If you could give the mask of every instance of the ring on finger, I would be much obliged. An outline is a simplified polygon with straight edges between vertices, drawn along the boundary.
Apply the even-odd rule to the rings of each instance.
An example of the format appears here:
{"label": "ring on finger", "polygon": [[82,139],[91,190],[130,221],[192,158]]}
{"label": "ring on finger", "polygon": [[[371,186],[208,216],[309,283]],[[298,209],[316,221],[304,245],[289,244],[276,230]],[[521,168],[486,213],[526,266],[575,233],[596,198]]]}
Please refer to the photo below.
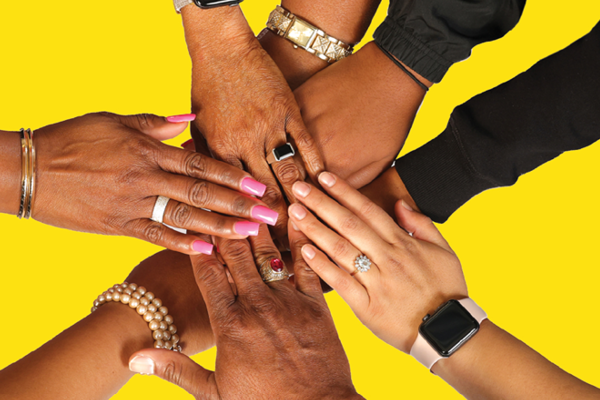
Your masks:
{"label": "ring on finger", "polygon": [[365,255],[361,254],[361,255],[357,256],[354,263],[356,269],[351,274],[351,276],[353,276],[360,272],[360,273],[364,273],[370,270],[372,264],[371,260],[367,257]]}
{"label": "ring on finger", "polygon": [[274,149],[267,155],[266,159],[268,164],[272,164],[294,156],[295,155],[295,151],[293,147],[290,143],[287,143]]}
{"label": "ring on finger", "polygon": [[277,258],[271,258],[261,263],[259,271],[261,276],[264,282],[266,283],[278,281],[288,279],[290,275],[285,265],[281,259]]}
{"label": "ring on finger", "polygon": [[164,223],[164,217],[168,203],[171,199],[167,197],[163,196],[158,196],[153,209],[151,220],[162,224],[166,226],[171,229],[184,234],[188,234],[186,229],[178,228],[168,225]]}

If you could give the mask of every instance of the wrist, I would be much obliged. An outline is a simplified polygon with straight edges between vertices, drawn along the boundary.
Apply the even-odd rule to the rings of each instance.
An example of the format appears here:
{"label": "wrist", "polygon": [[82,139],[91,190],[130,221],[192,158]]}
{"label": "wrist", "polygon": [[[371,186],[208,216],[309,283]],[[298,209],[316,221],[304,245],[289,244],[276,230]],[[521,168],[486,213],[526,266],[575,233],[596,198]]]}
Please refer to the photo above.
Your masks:
{"label": "wrist", "polygon": [[395,217],[395,205],[399,200],[403,200],[416,211],[420,211],[418,207],[408,191],[401,178],[393,166],[391,167],[371,183],[360,190],[363,194],[369,198],[393,217]]}
{"label": "wrist", "polygon": [[21,192],[21,146],[20,137],[18,132],[12,132],[0,131],[0,164],[2,172],[0,176],[0,213],[15,215],[19,212],[19,208]]}

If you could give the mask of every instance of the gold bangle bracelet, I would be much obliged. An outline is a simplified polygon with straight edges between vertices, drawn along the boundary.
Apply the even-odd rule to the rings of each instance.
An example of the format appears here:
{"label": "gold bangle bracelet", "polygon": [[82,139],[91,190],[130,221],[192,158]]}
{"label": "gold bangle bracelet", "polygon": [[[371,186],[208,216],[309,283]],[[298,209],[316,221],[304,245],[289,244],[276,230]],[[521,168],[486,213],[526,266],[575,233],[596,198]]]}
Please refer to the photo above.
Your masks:
{"label": "gold bangle bracelet", "polygon": [[26,210],[24,219],[29,219],[32,214],[33,203],[34,199],[36,178],[36,152],[33,140],[33,132],[28,128],[25,133],[29,135],[29,182],[29,192]]}
{"label": "gold bangle bracelet", "polygon": [[28,140],[29,136],[23,127],[20,131],[21,141],[21,185],[21,195],[19,211],[17,215],[20,220],[24,215],[26,211],[28,199],[29,179],[29,142]]}

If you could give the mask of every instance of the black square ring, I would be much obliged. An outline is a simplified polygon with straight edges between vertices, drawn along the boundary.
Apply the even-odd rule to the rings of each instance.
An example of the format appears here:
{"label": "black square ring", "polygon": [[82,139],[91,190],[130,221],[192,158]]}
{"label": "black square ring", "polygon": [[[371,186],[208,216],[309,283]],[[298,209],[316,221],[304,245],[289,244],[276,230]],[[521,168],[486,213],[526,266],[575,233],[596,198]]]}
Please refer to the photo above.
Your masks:
{"label": "black square ring", "polygon": [[294,157],[295,153],[293,146],[289,143],[287,143],[283,145],[272,150],[275,161],[279,162],[290,157]]}

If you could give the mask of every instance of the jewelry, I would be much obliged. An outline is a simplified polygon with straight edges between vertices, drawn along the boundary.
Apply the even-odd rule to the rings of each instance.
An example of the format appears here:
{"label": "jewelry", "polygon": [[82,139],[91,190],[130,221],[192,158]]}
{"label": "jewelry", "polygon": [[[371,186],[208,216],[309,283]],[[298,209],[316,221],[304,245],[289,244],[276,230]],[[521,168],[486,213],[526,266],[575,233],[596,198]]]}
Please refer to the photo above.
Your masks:
{"label": "jewelry", "polygon": [[33,132],[30,130],[28,128],[26,132],[29,134],[29,146],[30,160],[29,164],[30,180],[30,188],[28,205],[26,209],[25,215],[25,219],[29,219],[31,217],[34,197],[35,192],[36,174],[36,152],[33,140]]}
{"label": "jewelry", "polygon": [[136,284],[125,282],[121,284],[116,284],[97,297],[91,310],[92,313],[97,310],[100,306],[109,302],[119,302],[126,305],[137,311],[149,325],[154,339],[154,348],[159,348],[181,352],[180,338],[177,332],[177,327],[174,325],[172,316],[168,314],[168,308],[163,305],[162,301],[144,287]]}
{"label": "jewelry", "polygon": [[376,43],[376,44],[381,51],[393,62],[418,85],[426,92],[428,92],[429,88],[424,84],[401,63],[389,52],[378,43]]}
{"label": "jewelry", "polygon": [[342,59],[352,54],[353,50],[353,45],[347,44],[327,34],[323,31],[293,14],[281,6],[277,6],[271,13],[267,23],[267,28],[282,37],[290,41],[294,44],[294,48],[301,48],[329,63],[333,63]]}
{"label": "jewelry", "polygon": [[269,165],[275,162],[283,161],[282,160],[295,156],[295,152],[293,147],[289,142],[283,145],[272,150],[272,152],[268,155],[266,159]]}
{"label": "jewelry", "polygon": [[156,200],[152,215],[151,220],[162,224],[173,230],[174,230],[183,234],[187,234],[187,229],[179,228],[168,225],[163,222],[166,209],[170,198],[163,196],[158,196],[157,200]]}
{"label": "jewelry", "polygon": [[361,272],[362,273],[366,272],[370,270],[372,264],[371,260],[364,255],[359,255],[355,260],[355,265],[357,272]]}
{"label": "jewelry", "polygon": [[181,13],[181,9],[186,6],[193,3],[193,0],[174,0],[173,2],[177,13]]}
{"label": "jewelry", "polygon": [[29,219],[31,215],[33,200],[33,193],[35,182],[35,149],[33,145],[33,135],[30,129],[25,130],[24,128],[20,129],[21,142],[21,150],[22,154],[21,163],[22,167],[21,172],[21,197],[19,210],[17,217],[20,219],[24,218]]}
{"label": "jewelry", "polygon": [[277,258],[272,258],[262,263],[259,271],[264,282],[266,283],[288,279],[290,275],[285,265],[281,259]]}

